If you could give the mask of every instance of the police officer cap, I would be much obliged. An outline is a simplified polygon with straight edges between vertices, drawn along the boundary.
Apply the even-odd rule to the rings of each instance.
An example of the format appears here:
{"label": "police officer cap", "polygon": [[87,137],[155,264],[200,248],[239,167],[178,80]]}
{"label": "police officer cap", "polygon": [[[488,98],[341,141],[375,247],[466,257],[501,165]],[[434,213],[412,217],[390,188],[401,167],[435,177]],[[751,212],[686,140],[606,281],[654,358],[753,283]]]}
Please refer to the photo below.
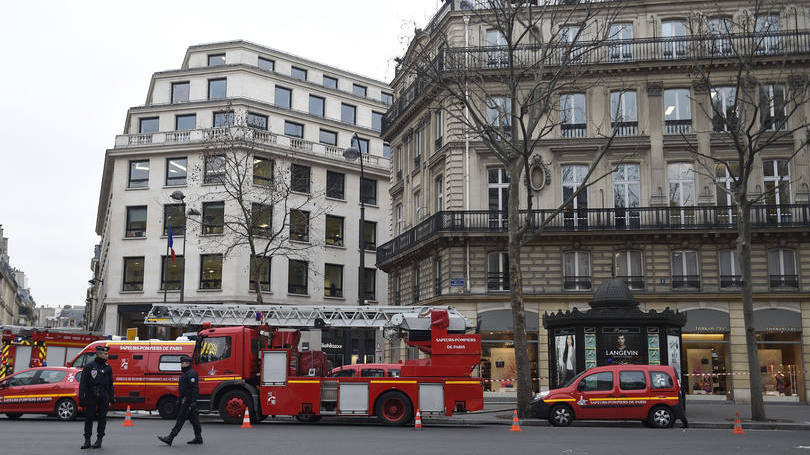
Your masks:
{"label": "police officer cap", "polygon": [[107,352],[109,351],[109,347],[105,346],[101,345],[103,346],[97,346],[95,350],[97,352]]}
{"label": "police officer cap", "polygon": [[180,362],[183,363],[192,363],[192,359],[190,356],[184,355],[180,357]]}

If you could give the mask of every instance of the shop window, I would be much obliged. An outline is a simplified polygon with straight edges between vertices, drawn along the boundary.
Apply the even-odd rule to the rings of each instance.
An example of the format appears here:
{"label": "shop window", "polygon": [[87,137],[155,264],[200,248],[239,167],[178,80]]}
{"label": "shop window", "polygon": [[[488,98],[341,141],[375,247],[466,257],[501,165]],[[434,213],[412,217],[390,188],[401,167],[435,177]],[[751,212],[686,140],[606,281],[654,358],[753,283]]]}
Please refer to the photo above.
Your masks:
{"label": "shop window", "polygon": [[804,379],[804,374],[802,366],[802,349],[800,333],[761,333],[757,335],[758,341],[758,353],[764,399],[768,401],[780,401],[797,402],[805,400]]}
{"label": "shop window", "polygon": [[730,371],[728,334],[718,333],[703,333],[701,334],[683,334],[682,338],[686,369],[686,393],[692,395],[715,395],[728,396],[730,391],[730,378],[724,374]]}
{"label": "shop window", "polygon": [[646,389],[646,377],[644,371],[620,371],[620,388],[623,390],[642,390]]}

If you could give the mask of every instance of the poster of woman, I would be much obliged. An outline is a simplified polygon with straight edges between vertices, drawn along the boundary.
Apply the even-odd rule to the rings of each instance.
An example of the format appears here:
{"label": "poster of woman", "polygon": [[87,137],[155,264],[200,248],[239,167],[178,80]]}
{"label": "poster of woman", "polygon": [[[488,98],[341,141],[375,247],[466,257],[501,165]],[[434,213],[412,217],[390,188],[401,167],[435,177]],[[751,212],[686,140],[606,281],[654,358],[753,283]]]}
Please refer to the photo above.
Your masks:
{"label": "poster of woman", "polygon": [[555,335],[556,359],[557,359],[556,372],[557,386],[560,386],[575,376],[576,354],[575,337],[572,335]]}

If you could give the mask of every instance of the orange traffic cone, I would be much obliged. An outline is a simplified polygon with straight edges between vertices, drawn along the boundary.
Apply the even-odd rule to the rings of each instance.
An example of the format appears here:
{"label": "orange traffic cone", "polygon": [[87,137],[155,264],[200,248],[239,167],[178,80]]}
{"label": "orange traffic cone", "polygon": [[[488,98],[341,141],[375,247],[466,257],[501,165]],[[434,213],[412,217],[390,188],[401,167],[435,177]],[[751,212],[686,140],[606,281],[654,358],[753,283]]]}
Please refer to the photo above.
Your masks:
{"label": "orange traffic cone", "polygon": [[417,409],[414,428],[416,430],[421,430],[422,428],[421,414],[419,410],[420,409]]}
{"label": "orange traffic cone", "polygon": [[249,410],[246,408],[241,428],[245,428],[250,429],[252,428],[250,421]]}
{"label": "orange traffic cone", "polygon": [[517,410],[514,410],[513,417],[513,422],[510,431],[513,432],[520,432],[523,430],[521,430],[517,412]]}
{"label": "orange traffic cone", "polygon": [[735,420],[734,425],[733,434],[745,434],[742,427],[739,414],[737,411],[735,414]]}
{"label": "orange traffic cone", "polygon": [[134,425],[131,418],[131,410],[129,405],[128,405],[125,416],[125,420],[123,421],[122,426],[129,427],[135,426]]}

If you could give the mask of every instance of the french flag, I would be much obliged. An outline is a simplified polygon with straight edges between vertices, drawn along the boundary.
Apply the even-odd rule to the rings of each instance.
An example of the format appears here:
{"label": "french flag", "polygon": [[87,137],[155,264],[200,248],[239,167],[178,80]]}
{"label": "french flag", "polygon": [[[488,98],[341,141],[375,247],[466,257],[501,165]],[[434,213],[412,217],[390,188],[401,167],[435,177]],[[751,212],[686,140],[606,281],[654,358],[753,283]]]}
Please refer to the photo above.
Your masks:
{"label": "french flag", "polygon": [[172,262],[173,264],[176,263],[176,256],[175,252],[173,248],[173,241],[172,228],[173,227],[169,226],[168,233],[168,247],[170,251]]}

